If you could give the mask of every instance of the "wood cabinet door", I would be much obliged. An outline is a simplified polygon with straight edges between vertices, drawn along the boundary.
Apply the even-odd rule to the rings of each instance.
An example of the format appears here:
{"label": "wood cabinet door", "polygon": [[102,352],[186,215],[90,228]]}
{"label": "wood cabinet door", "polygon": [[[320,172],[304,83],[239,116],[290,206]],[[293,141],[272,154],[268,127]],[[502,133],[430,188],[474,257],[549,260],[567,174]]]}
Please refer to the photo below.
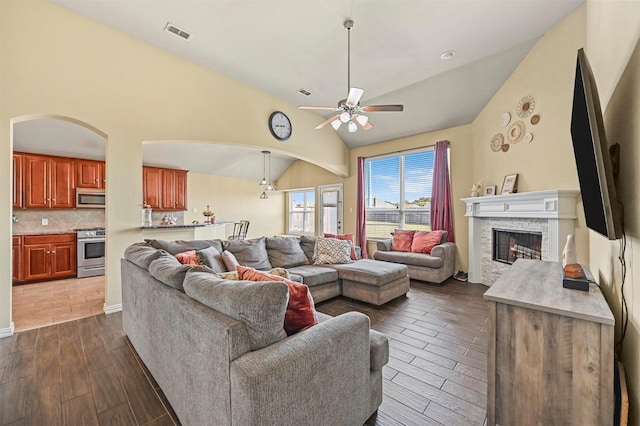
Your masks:
{"label": "wood cabinet door", "polygon": [[93,188],[98,189],[103,188],[103,171],[104,169],[103,162],[83,159],[75,159],[76,187],[85,188]]}
{"label": "wood cabinet door", "polygon": [[75,208],[75,177],[73,160],[70,158],[52,158],[50,167],[51,173],[51,208]]}
{"label": "wood cabinet door", "polygon": [[143,203],[150,205],[154,209],[161,209],[162,185],[161,168],[143,167]]}
{"label": "wood cabinet door", "polygon": [[76,252],[77,248],[75,242],[60,242],[51,244],[51,278],[58,278],[76,275],[77,271],[76,263],[77,264]]}
{"label": "wood cabinet door", "polygon": [[175,202],[174,207],[177,210],[186,210],[187,188],[187,171],[175,171],[174,186],[174,198]]}
{"label": "wood cabinet door", "polygon": [[12,208],[21,208],[23,205],[23,187],[22,164],[22,154],[13,154],[12,173]]}
{"label": "wood cabinet door", "polygon": [[24,207],[31,208],[47,208],[50,206],[49,195],[49,158],[45,156],[33,155],[23,155],[23,172],[24,178],[23,183],[24,203]]}
{"label": "wood cabinet door", "polygon": [[104,161],[100,161],[102,162],[99,162],[99,175],[101,180],[101,184],[100,188],[102,189],[106,189],[106,164]]}
{"label": "wood cabinet door", "polygon": [[18,282],[22,281],[22,238],[19,236],[12,236],[12,282]]}
{"label": "wood cabinet door", "polygon": [[175,184],[175,171],[174,170],[162,170],[162,191],[161,208],[164,210],[175,210],[175,192],[174,188]]}
{"label": "wood cabinet door", "polygon": [[24,280],[48,279],[51,275],[51,244],[26,244],[23,246],[24,264]]}

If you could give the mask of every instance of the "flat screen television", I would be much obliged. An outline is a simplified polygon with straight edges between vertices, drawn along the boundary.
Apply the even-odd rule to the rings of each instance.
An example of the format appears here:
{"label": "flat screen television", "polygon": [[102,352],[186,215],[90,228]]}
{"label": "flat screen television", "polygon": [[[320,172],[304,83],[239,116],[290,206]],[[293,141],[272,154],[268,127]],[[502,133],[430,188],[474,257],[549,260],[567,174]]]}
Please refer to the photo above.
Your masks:
{"label": "flat screen television", "polygon": [[578,50],[575,80],[571,126],[571,132],[576,163],[585,216],[587,227],[601,234],[611,240],[622,238],[622,220],[618,203],[610,155],[605,133],[603,117],[595,80],[584,50]]}

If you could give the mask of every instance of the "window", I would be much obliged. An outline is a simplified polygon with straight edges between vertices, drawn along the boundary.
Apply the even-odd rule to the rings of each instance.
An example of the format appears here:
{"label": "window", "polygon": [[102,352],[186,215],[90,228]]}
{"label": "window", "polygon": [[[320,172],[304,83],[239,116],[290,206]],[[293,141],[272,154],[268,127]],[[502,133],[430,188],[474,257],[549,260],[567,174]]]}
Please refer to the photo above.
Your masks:
{"label": "window", "polygon": [[315,210],[315,192],[312,188],[311,190],[291,191],[288,195],[288,204],[289,218],[288,233],[295,234],[306,234],[313,235],[315,230],[314,226]]}
{"label": "window", "polygon": [[434,160],[434,150],[430,148],[425,150],[406,152],[402,154],[371,158],[365,161],[366,226],[367,238],[389,238],[396,228],[422,230],[430,230],[430,213],[432,184]]}

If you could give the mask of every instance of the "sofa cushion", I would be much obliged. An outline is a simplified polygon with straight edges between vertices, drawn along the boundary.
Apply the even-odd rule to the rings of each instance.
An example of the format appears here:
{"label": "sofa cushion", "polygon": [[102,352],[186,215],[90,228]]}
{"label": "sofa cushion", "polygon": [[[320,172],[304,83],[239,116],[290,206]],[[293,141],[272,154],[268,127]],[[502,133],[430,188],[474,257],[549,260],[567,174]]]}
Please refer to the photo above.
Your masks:
{"label": "sofa cushion", "polygon": [[308,260],[308,264],[313,264],[315,259],[314,258],[316,239],[315,237],[311,237],[303,235],[301,236],[299,241],[300,245]]}
{"label": "sofa cushion", "polygon": [[200,263],[197,258],[196,255],[196,251],[194,250],[189,250],[189,251],[178,253],[175,256],[176,258],[181,264],[186,265],[199,265]]}
{"label": "sofa cushion", "polygon": [[136,265],[148,271],[151,262],[163,255],[169,255],[166,251],[158,249],[146,243],[136,243],[129,246],[125,249],[124,257]]}
{"label": "sofa cushion", "polygon": [[201,250],[195,251],[195,254],[199,264],[205,265],[211,268],[215,272],[225,272],[226,270],[225,264],[222,258],[221,252],[215,247],[211,246]]}
{"label": "sofa cushion", "polygon": [[292,335],[308,328],[318,323],[315,310],[313,299],[307,286],[287,279],[282,277],[242,266],[237,267],[239,279],[257,281],[281,281],[287,284],[289,291],[289,297],[286,312],[284,319],[284,329],[288,335]]}
{"label": "sofa cushion", "polygon": [[164,250],[173,255],[190,250],[200,250],[212,246],[222,253],[222,242],[219,240],[200,240],[186,241],[182,240],[170,241],[150,239],[144,239],[148,244],[156,248]]}
{"label": "sofa cushion", "polygon": [[315,259],[314,264],[341,264],[354,262],[351,259],[351,247],[353,243],[351,241],[341,240],[330,238],[318,237],[316,242]]}
{"label": "sofa cushion", "polygon": [[441,268],[443,265],[443,258],[421,253],[409,253],[389,251],[376,251],[374,254],[374,259],[384,261],[398,263],[415,266],[421,266],[433,268]]}
{"label": "sofa cushion", "polygon": [[410,252],[413,238],[415,231],[413,230],[398,230],[400,229],[394,231],[393,239],[392,241],[391,248],[393,251]]}
{"label": "sofa cushion", "polygon": [[353,236],[353,233],[343,234],[338,234],[324,233],[324,237],[327,238],[335,238],[340,240],[344,240],[351,241],[352,243],[351,249],[351,253],[350,255],[352,260],[357,260],[358,256],[356,252],[355,244]]}
{"label": "sofa cushion", "polygon": [[186,273],[191,270],[212,273],[213,271],[209,268],[203,265],[182,265],[174,256],[168,255],[164,255],[153,261],[151,263],[149,267],[149,273],[159,281],[163,283],[184,292],[183,283]]}
{"label": "sofa cushion", "polygon": [[266,246],[270,263],[274,267],[288,268],[310,263],[300,245],[298,238],[286,237],[268,237],[266,240]]}
{"label": "sofa cushion", "polygon": [[439,245],[442,237],[443,231],[436,231],[427,232],[423,231],[416,231],[413,238],[411,248],[411,252],[418,253],[422,253],[431,254],[432,249],[437,245]]}
{"label": "sofa cushion", "polygon": [[260,238],[245,240],[229,240],[225,242],[225,249],[233,253],[239,264],[243,266],[250,267],[261,270],[266,270],[273,269],[269,259],[266,247],[266,237],[262,237]]}
{"label": "sofa cushion", "polygon": [[334,282],[338,279],[338,274],[336,270],[331,268],[313,265],[306,265],[288,269],[290,274],[298,275],[302,277],[302,282],[310,287],[321,284],[324,284]]}
{"label": "sofa cushion", "polygon": [[247,329],[252,350],[258,350],[286,338],[286,333],[283,328],[284,318],[287,309],[288,287],[284,282],[266,282],[232,281],[222,279],[213,274],[198,272],[189,272],[186,276],[184,286],[186,294],[195,300],[215,310],[244,323]]}
{"label": "sofa cushion", "polygon": [[338,272],[339,278],[343,280],[347,280],[379,287],[390,282],[407,277],[407,267],[404,265],[368,259],[363,259],[350,264],[340,265],[332,265]]}
{"label": "sofa cushion", "polygon": [[[281,268],[274,268],[269,271],[269,274],[281,276],[281,277],[295,281],[302,282],[292,278],[287,269]],[[226,272],[218,272],[217,275],[221,278],[229,280],[240,280],[237,270]],[[236,269],[237,267],[239,265],[236,265]]]}

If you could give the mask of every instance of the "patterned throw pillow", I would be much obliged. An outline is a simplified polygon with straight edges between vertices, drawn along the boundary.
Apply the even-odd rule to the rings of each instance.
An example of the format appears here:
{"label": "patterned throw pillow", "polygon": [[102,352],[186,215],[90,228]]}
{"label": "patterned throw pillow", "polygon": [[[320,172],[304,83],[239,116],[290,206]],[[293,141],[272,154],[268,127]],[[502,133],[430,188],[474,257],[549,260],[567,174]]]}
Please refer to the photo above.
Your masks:
{"label": "patterned throw pillow", "polygon": [[[237,270],[227,272],[217,272],[217,274],[220,278],[228,280],[240,280]],[[286,269],[282,268],[275,268],[267,272],[270,274],[279,276],[290,280],[290,274]]]}
{"label": "patterned throw pillow", "polygon": [[191,250],[180,253],[175,254],[176,259],[182,264],[185,265],[197,265],[201,264],[198,261],[195,250]]}
{"label": "patterned throw pillow", "polygon": [[350,241],[352,242],[351,251],[351,259],[353,260],[357,260],[357,254],[355,249],[354,238],[353,233],[341,234],[336,234],[324,233],[324,237],[327,238],[336,238],[340,240],[345,240]]}
{"label": "patterned throw pillow", "polygon": [[411,252],[412,242],[415,231],[413,230],[401,230],[397,229],[394,232],[391,248],[392,252],[393,251]]}
{"label": "patterned throw pillow", "polygon": [[411,248],[411,251],[417,253],[422,253],[431,254],[432,249],[441,242],[443,231],[439,230],[440,231],[433,231],[429,232],[421,231],[416,231],[413,237]]}
{"label": "patterned throw pillow", "polygon": [[290,335],[300,332],[318,323],[317,317],[312,296],[307,286],[287,279],[280,276],[257,270],[247,267],[237,266],[238,276],[241,280],[258,281],[281,281],[286,283],[289,288],[289,296],[288,303],[284,320],[284,328],[287,334]]}
{"label": "patterned throw pillow", "polygon": [[314,264],[339,264],[352,263],[351,256],[351,251],[352,241],[340,240],[332,238],[317,237],[316,246],[315,260]]}

